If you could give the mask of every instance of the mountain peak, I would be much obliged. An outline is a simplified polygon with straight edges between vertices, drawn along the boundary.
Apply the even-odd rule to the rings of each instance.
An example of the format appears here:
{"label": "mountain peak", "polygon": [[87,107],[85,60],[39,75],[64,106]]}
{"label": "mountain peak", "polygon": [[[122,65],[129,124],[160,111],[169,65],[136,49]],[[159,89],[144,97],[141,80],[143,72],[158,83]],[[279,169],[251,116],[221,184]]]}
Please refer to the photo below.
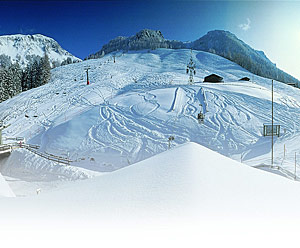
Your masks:
{"label": "mountain peak", "polygon": [[158,30],[144,29],[140,31],[134,36],[138,39],[149,39],[153,38],[157,39],[164,40],[164,38],[160,30]]}
{"label": "mountain peak", "polygon": [[[89,56],[88,59],[97,58],[114,51],[121,50],[141,50],[145,49],[168,48],[173,48],[172,43],[177,43],[174,41],[169,41],[165,40],[160,30],[143,29],[131,37],[126,37],[120,36],[110,41],[107,45],[103,45],[102,49],[98,52]],[[180,48],[180,46],[179,46],[175,48]]]}
{"label": "mountain peak", "polygon": [[80,61],[80,59],[76,57],[61,47],[54,39],[41,34],[28,35],[20,34],[16,34],[12,35],[4,35],[0,36],[0,55],[3,55],[9,58],[10,62],[14,63],[17,62],[22,66],[25,66],[37,56],[43,57],[46,52],[49,57],[50,63],[56,66],[60,65],[62,61],[66,61],[69,57],[71,61]]}
{"label": "mountain peak", "polygon": [[214,34],[218,33],[225,34],[233,34],[231,32],[224,30],[211,30],[210,32],[209,30],[207,34]]}

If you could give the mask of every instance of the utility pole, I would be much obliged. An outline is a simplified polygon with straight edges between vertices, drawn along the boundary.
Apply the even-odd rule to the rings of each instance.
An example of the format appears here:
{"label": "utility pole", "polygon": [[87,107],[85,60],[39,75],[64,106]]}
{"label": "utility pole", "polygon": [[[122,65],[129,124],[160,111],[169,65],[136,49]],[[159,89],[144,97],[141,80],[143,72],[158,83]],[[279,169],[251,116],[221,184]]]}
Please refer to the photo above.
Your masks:
{"label": "utility pole", "polygon": [[295,167],[294,178],[296,181],[297,176],[296,178],[296,151],[295,154]]}
{"label": "utility pole", "polygon": [[273,144],[274,134],[273,130],[274,132],[273,127],[274,129],[273,114],[273,79],[272,81],[272,153],[271,157],[272,155],[271,160],[271,168],[273,167],[274,157]]}

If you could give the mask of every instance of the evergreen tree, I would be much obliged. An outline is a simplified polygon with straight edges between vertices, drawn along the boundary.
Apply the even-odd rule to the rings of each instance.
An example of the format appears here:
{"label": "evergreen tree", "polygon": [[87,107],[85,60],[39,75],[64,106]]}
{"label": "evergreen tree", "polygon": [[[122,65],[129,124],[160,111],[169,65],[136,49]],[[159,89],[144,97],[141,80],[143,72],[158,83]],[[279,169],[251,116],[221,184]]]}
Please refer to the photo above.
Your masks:
{"label": "evergreen tree", "polygon": [[11,57],[7,55],[3,54],[1,54],[0,57],[0,67],[5,68],[9,67],[11,64]]}
{"label": "evergreen tree", "polygon": [[31,69],[32,71],[31,66],[32,68],[31,64],[28,64],[22,74],[22,81],[21,79],[22,85],[22,91],[26,91],[29,90],[32,83],[31,82],[32,77],[31,76]]}
{"label": "evergreen tree", "polygon": [[48,83],[50,79],[51,75],[51,67],[48,55],[46,53],[42,59],[41,58],[40,65],[40,80],[40,85],[43,85]]}
{"label": "evergreen tree", "polygon": [[12,78],[12,74],[10,72],[9,68],[2,68],[1,70],[1,74],[0,78],[1,82],[1,101],[4,101],[10,98],[13,93],[11,87]]}
{"label": "evergreen tree", "polygon": [[40,86],[41,77],[40,73],[41,73],[39,64],[40,64],[38,60],[35,60],[32,65],[30,73],[30,89],[35,88],[39,86]]}
{"label": "evergreen tree", "polygon": [[5,99],[6,101],[4,89],[5,73],[5,69],[2,67],[0,67],[0,102],[4,101]]}
{"label": "evergreen tree", "polygon": [[7,61],[5,60],[9,57],[2,56],[3,60],[6,62],[0,65],[0,102],[4,101],[22,92],[45,84],[49,82],[51,74],[50,72],[51,68],[48,55],[46,53],[43,58],[37,57],[33,57],[32,62],[27,65],[24,71],[23,71],[18,63],[12,64],[6,63]]}
{"label": "evergreen tree", "polygon": [[10,96],[12,97],[13,96],[18,94],[22,92],[22,71],[20,66],[17,61],[16,63],[11,65],[9,69],[9,73],[11,74],[11,78],[12,80],[10,85],[11,91],[12,92]]}

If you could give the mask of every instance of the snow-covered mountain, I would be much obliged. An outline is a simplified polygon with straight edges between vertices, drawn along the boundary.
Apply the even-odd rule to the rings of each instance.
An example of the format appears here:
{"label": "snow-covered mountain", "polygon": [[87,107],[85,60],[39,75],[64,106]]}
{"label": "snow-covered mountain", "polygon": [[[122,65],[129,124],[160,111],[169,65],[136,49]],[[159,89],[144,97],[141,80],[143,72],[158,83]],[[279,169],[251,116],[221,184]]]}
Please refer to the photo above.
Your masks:
{"label": "snow-covered mountain", "polygon": [[103,45],[102,49],[96,53],[88,56],[88,59],[96,58],[100,58],[106,54],[116,51],[122,50],[126,51],[133,50],[154,49],[161,48],[184,48],[184,44],[179,41],[174,41],[166,40],[161,32],[162,31],[157,30],[143,29],[136,34],[132,36],[128,37],[120,36],[112,40],[107,44]]}
{"label": "snow-covered mountain", "polygon": [[[299,180],[300,170],[295,171],[295,154],[299,153],[300,121],[300,89],[274,81],[274,121],[281,124],[281,136],[274,138],[274,165],[281,169],[270,168],[271,138],[262,135],[263,123],[271,121],[271,80],[253,74],[234,63],[217,55],[201,51],[193,51],[192,58],[196,65],[195,84],[189,85],[186,70],[191,54],[189,49],[158,49],[151,50],[120,52],[115,54],[115,59],[109,54],[101,58],[68,65],[53,69],[50,83],[22,93],[0,104],[0,117],[5,125],[12,124],[2,131],[3,143],[11,143],[14,137],[20,137],[10,156],[0,160],[0,172],[7,181],[0,181],[0,196],[14,196],[7,186],[8,184],[17,198],[0,198],[0,217],[3,237],[10,237],[6,233],[16,235],[16,231],[28,235],[24,230],[34,230],[34,238],[39,238],[42,233],[58,232],[63,238],[66,230],[83,239],[83,247],[90,239],[84,236],[88,234],[99,241],[99,236],[109,229],[115,236],[116,226],[134,236],[146,226],[144,236],[149,238],[149,229],[157,230],[175,228],[180,237],[195,232],[199,242],[199,230],[206,234],[208,225],[212,237],[216,236],[216,227],[221,234],[228,231],[235,220],[238,232],[243,224],[248,226],[247,235],[254,230],[265,237],[265,230],[272,230],[271,234],[287,232],[282,223],[289,224],[298,222],[300,201],[297,197],[300,191],[299,182],[294,181],[295,177]],[[203,83],[204,77],[214,72],[224,78],[224,83]],[[55,159],[66,158],[71,160],[69,165],[48,160],[55,155]],[[19,148],[21,142],[38,146],[31,149]],[[204,123],[198,123],[197,115],[200,111],[205,114]],[[90,68],[89,73],[90,85],[86,83],[86,67]],[[281,175],[275,175],[251,167],[259,167]],[[272,222],[266,226],[259,225],[262,219]],[[250,77],[250,82],[238,81],[243,77]],[[275,229],[274,220],[281,222]],[[169,144],[170,135],[175,138]],[[110,237],[109,244],[116,238]],[[175,236],[173,231],[168,238]],[[187,245],[185,238],[182,246]],[[136,229],[127,228],[131,225]]]}
{"label": "snow-covered mountain", "polygon": [[123,50],[122,51],[164,48],[177,49],[190,48],[197,50],[213,53],[228,59],[238,64],[249,71],[257,75],[277,80],[282,82],[289,83],[293,82],[300,85],[300,81],[276,67],[274,63],[269,60],[263,51],[259,51],[252,48],[233,34],[228,31],[218,30],[211,31],[199,39],[192,42],[184,42],[173,40],[167,40],[159,30],[153,30],[145,29],[132,36],[128,37],[118,37],[112,40],[107,44],[103,45],[102,49],[96,53],[88,56],[89,59],[98,58],[112,52]]}
{"label": "snow-covered mountain", "polygon": [[294,82],[300,85],[300,81],[276,67],[276,64],[270,61],[267,57],[263,51],[259,51],[254,49],[244,42],[228,31],[220,30],[209,31],[206,35],[195,41],[190,45],[193,49],[210,52],[219,55],[228,59],[238,64],[244,68],[257,75],[281,81],[287,83]]}
{"label": "snow-covered mountain", "polygon": [[[0,104],[0,115],[5,124],[12,124],[2,132],[5,142],[10,142],[9,137],[24,137],[27,142],[39,146],[38,152],[66,157],[73,161],[70,167],[47,160],[23,149],[17,149],[3,163],[1,171],[5,177],[20,179],[11,183],[17,195],[29,195],[36,192],[31,189],[41,187],[45,190],[54,186],[48,183],[55,181],[55,187],[65,180],[83,179],[120,169],[164,151],[169,148],[169,136],[174,136],[171,147],[191,141],[202,145],[225,155],[253,166],[270,163],[270,139],[262,135],[263,124],[271,121],[271,80],[254,75],[232,62],[214,54],[198,51],[193,51],[193,59],[196,64],[195,84],[189,86],[185,68],[190,58],[190,49],[157,49],[116,54],[115,64],[111,55],[107,55],[99,59],[90,60],[53,69],[50,83],[23,93]],[[300,119],[299,107],[300,103],[299,89],[274,81],[275,121],[281,124],[282,135],[275,140],[276,164],[281,166],[287,171],[286,176],[291,177],[293,170],[294,153],[297,148],[296,143],[300,133],[298,123]],[[220,75],[226,82],[218,84],[203,83],[204,77],[213,73]],[[197,115],[200,111],[205,114],[204,124],[198,124]],[[86,66],[90,67],[89,73],[90,85],[86,84]],[[284,144],[289,152],[283,161]],[[244,77],[249,77],[251,82],[238,81]],[[28,183],[28,175],[35,183]],[[40,180],[42,174],[46,181]]]}
{"label": "snow-covered mountain", "polygon": [[74,62],[80,61],[82,60],[71,54],[60,46],[55,40],[49,37],[39,34],[31,35],[27,35],[18,34],[14,35],[6,35],[0,36],[0,62],[4,63],[8,60],[13,63],[17,61],[23,67],[37,56],[43,57],[46,52],[51,64],[56,66],[61,64],[61,62],[66,61],[69,57],[69,61]]}

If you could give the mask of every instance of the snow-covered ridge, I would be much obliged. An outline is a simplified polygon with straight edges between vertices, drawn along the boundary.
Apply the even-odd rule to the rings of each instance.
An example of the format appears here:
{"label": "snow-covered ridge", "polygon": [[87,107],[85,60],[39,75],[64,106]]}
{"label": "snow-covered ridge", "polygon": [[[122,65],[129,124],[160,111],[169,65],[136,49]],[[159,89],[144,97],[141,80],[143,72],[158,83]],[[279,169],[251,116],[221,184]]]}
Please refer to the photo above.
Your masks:
{"label": "snow-covered ridge", "polygon": [[96,58],[103,56],[108,53],[120,50],[139,50],[146,49],[169,48],[185,48],[190,44],[174,40],[169,40],[165,39],[161,31],[157,30],[143,29],[134,35],[129,37],[119,36],[112,40],[107,44],[103,45],[102,49],[96,53],[88,56],[89,59]]}
{"label": "snow-covered ridge", "polygon": [[61,47],[58,42],[51,38],[40,34],[28,35],[17,34],[15,35],[6,35],[0,36],[0,55],[5,55],[10,57],[13,63],[17,61],[21,66],[25,66],[34,56],[38,56],[43,57],[47,52],[51,65],[60,65],[62,61],[63,61],[69,58],[73,61],[82,61]]}
{"label": "snow-covered ridge", "polygon": [[230,60],[242,66],[242,67],[255,74],[261,76],[274,79],[283,82],[288,83],[292,82],[300,84],[299,80],[295,78],[276,67],[276,64],[272,63],[262,51],[257,51],[235,36],[235,35],[228,31],[218,30],[209,31],[206,35],[192,42],[185,42],[165,39],[161,31],[157,30],[143,29],[133,36],[127,37],[120,36],[110,41],[102,47],[100,51],[90,55],[87,59],[99,58],[109,53],[122,50],[124,51],[149,49],[153,50],[158,48],[181,49],[191,48],[197,50],[213,53]]}

